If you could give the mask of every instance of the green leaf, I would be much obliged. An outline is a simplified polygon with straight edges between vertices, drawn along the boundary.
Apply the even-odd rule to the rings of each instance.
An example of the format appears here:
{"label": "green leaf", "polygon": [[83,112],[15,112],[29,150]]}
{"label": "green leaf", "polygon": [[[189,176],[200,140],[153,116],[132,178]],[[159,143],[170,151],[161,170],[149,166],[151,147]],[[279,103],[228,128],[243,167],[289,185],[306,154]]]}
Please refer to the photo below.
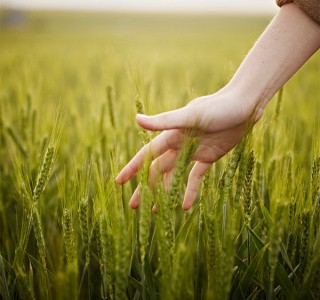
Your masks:
{"label": "green leaf", "polygon": [[35,258],[32,255],[28,254],[27,255],[33,267],[37,270],[46,271],[43,265]]}
{"label": "green leaf", "polygon": [[[134,261],[135,249],[137,241],[137,221],[138,223],[137,217],[135,212],[133,215],[132,213],[132,219],[130,224],[129,229],[131,232],[131,250],[130,265],[132,269],[133,261]],[[140,271],[139,275],[141,273]],[[131,231],[130,229],[131,226]]]}
{"label": "green leaf", "polygon": [[235,265],[239,267],[241,270],[245,272],[246,271],[248,266],[247,265],[247,264],[242,261],[242,260],[239,256],[235,255],[234,258]]}
{"label": "green leaf", "polygon": [[265,245],[263,242],[254,231],[250,228],[248,228],[252,238],[256,247],[259,252]]}
{"label": "green leaf", "polygon": [[315,274],[316,270],[320,267],[320,226],[319,226],[315,242],[313,248],[313,253],[308,272],[305,276],[304,282],[299,294],[299,299],[304,299],[308,298],[308,294],[311,288],[315,278]]}
{"label": "green leaf", "polygon": [[258,299],[259,294],[264,290],[257,288],[247,297],[247,300],[262,299],[263,299],[262,294]]}
{"label": "green leaf", "polygon": [[[280,252],[283,258],[287,264],[290,268],[291,271],[293,271],[293,268],[284,246],[283,242],[281,242],[280,248]],[[263,205],[262,210],[264,217],[264,218],[267,222],[269,228],[270,227],[273,225],[273,221],[271,216],[268,210],[267,210]]]}
{"label": "green leaf", "polygon": [[271,216],[269,212],[265,206],[262,206],[262,212],[264,216],[264,218],[267,222],[268,226],[271,227],[273,223],[272,217]]}
{"label": "green leaf", "polygon": [[256,255],[252,260],[250,264],[247,268],[241,279],[235,292],[234,297],[236,299],[240,298],[242,294],[245,294],[249,288],[251,283],[252,283],[256,272],[260,264],[261,260],[262,260],[267,249],[268,245],[265,245]]}
{"label": "green leaf", "polygon": [[[239,248],[238,252],[237,253],[238,256],[242,256],[247,247],[247,240],[246,241],[245,239]],[[261,220],[256,226],[253,230],[255,233],[259,232],[263,224],[263,220]],[[247,228],[246,226],[243,226],[239,235],[243,232],[243,230]]]}
{"label": "green leaf", "polygon": [[[288,276],[289,280],[290,279],[295,275],[295,273],[298,269],[300,265],[299,263],[294,269]],[[281,290],[281,286],[278,286],[278,287],[274,289],[274,293],[277,295]]]}
{"label": "green leaf", "polygon": [[141,283],[131,276],[129,276],[129,281],[136,290],[137,290],[141,295],[143,290],[143,285]]}
{"label": "green leaf", "polygon": [[286,296],[287,299],[297,299],[297,294],[295,288],[287,274],[281,264],[278,263],[275,274],[276,279],[280,285]]}
{"label": "green leaf", "polygon": [[134,251],[133,254],[131,265],[133,271],[134,269],[134,271],[136,275],[136,277],[141,278],[142,278],[142,271],[141,264],[138,258],[137,251]]}
{"label": "green leaf", "polygon": [[[282,266],[278,263],[275,274],[276,279],[279,283],[285,294],[289,299],[296,299],[297,294],[293,284]],[[252,238],[258,250],[260,250],[265,246],[264,244],[258,236],[249,228]],[[268,265],[268,250],[266,250],[264,255],[264,259],[267,265]]]}
{"label": "green leaf", "polygon": [[187,219],[179,231],[177,235],[175,240],[175,244],[178,245],[181,241],[181,243],[185,243],[187,239],[188,234],[190,230],[195,217],[199,209],[199,201],[198,201]]}
{"label": "green leaf", "polygon": [[156,288],[154,280],[154,275],[153,275],[149,260],[147,254],[145,257],[144,267],[145,283],[151,299],[156,299],[157,297]]}
{"label": "green leaf", "polygon": [[8,273],[10,273],[14,274],[12,269],[8,262],[3,258],[1,254],[0,255],[0,295],[2,295],[3,299],[9,299],[11,298],[10,295],[8,281],[7,281],[5,269],[9,270],[8,271]]}
{"label": "green leaf", "polygon": [[137,292],[134,294],[133,300],[137,300],[141,299],[141,295],[139,291],[135,291]]}
{"label": "green leaf", "polygon": [[281,242],[280,247],[280,252],[284,260],[287,264],[289,267],[292,272],[293,270],[293,268],[289,258],[287,252],[283,243],[284,242]]}
{"label": "green leaf", "polygon": [[152,260],[153,255],[154,255],[157,243],[157,234],[158,222],[155,222],[154,228],[152,234],[151,240],[149,248],[149,260]]}

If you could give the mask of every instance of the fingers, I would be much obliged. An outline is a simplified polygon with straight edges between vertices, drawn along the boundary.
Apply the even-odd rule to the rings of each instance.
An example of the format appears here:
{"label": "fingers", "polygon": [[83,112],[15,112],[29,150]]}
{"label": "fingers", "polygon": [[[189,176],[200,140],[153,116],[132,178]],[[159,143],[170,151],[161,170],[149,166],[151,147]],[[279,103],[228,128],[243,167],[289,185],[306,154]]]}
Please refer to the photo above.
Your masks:
{"label": "fingers", "polygon": [[[150,173],[149,184],[152,188],[156,182],[158,176],[163,174],[173,169],[174,166],[177,158],[177,151],[173,150],[168,150],[168,151],[155,160],[152,164],[150,168]],[[141,184],[140,183],[134,192],[129,202],[129,207],[133,208],[134,209],[139,207],[140,201],[140,196],[139,196]]]}
{"label": "fingers", "polygon": [[142,166],[144,162],[145,158],[149,151],[151,151],[151,159],[153,159],[164,153],[170,149],[176,149],[181,145],[183,136],[179,130],[171,130],[169,131],[165,131],[156,137],[149,143],[140,149],[139,151],[125,167],[121,171],[116,178],[116,181],[121,184],[126,182],[136,175],[139,170]]}
{"label": "fingers", "polygon": [[156,214],[157,212],[158,214],[157,206],[154,204],[152,208],[152,212]]}
{"label": "fingers", "polygon": [[174,167],[171,167],[173,168],[165,173],[164,182],[164,188],[167,193],[170,189],[173,177],[174,171]]}
{"label": "fingers", "polygon": [[135,190],[129,202],[129,207],[133,209],[135,209],[139,207],[140,201],[139,195],[140,191],[140,185],[141,187],[140,183]]}
{"label": "fingers", "polygon": [[[174,167],[173,165],[172,169],[167,171],[164,176],[164,188],[167,193],[170,189],[171,184],[173,176],[174,171]],[[155,204],[152,209],[152,212],[156,213],[158,212],[156,204]]]}
{"label": "fingers", "polygon": [[137,113],[136,120],[140,126],[146,129],[156,131],[160,130],[175,129],[179,129],[189,127],[193,125],[193,115],[189,112],[191,112],[188,107],[184,107],[179,109],[166,112],[151,116],[142,115]]}
{"label": "fingers", "polygon": [[189,175],[188,182],[185,193],[184,200],[182,206],[183,210],[189,210],[193,203],[195,199],[201,183],[203,177],[209,169],[211,165],[210,163],[196,162],[193,167]]}
{"label": "fingers", "polygon": [[150,174],[149,183],[152,188],[156,182],[158,176],[164,174],[173,169],[177,159],[178,153],[176,150],[171,149],[156,159],[152,164],[150,168]]}
{"label": "fingers", "polygon": [[146,116],[141,114],[137,114],[136,119],[140,126],[146,129],[153,130],[161,130],[172,129],[163,132],[142,148],[140,150],[128,164],[121,170],[116,179],[118,183],[122,184],[134,177],[143,164],[146,154],[151,151],[152,160],[170,149],[175,149],[181,146],[183,135],[179,128],[188,128],[194,126],[195,113],[191,111],[189,107],[183,107],[183,108],[167,112],[152,116]]}
{"label": "fingers", "polygon": [[[182,206],[183,210],[189,210],[191,207],[196,197],[201,184],[202,179],[211,166],[211,163],[196,162],[193,167],[189,175],[187,187],[185,193],[184,200]],[[165,174],[164,182],[165,190],[169,190],[172,179],[174,168],[175,159],[173,159],[174,155],[176,159],[177,154],[167,153],[161,156],[162,162],[159,158],[158,166],[159,164],[159,170],[155,169],[149,172],[158,172],[154,174]],[[129,206],[134,209],[139,207],[140,201],[139,194],[140,188],[140,184],[136,189],[131,198],[129,202]],[[153,212],[158,212],[155,204],[152,209]],[[168,159],[166,164],[165,160],[166,156]],[[156,181],[153,179],[153,183]]]}

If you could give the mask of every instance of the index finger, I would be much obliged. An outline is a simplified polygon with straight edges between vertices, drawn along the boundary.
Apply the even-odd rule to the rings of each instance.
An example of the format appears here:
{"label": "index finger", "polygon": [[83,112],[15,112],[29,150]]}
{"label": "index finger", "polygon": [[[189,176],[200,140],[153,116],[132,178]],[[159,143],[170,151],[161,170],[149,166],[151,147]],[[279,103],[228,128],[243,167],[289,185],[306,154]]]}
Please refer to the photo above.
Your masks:
{"label": "index finger", "polygon": [[120,184],[124,184],[134,176],[135,176],[142,166],[146,156],[150,150],[151,159],[154,159],[165,152],[170,149],[177,149],[181,146],[183,137],[182,132],[178,130],[167,130],[169,131],[164,131],[156,137],[150,142],[141,148],[138,152],[124,168],[120,172],[116,178],[116,182]]}

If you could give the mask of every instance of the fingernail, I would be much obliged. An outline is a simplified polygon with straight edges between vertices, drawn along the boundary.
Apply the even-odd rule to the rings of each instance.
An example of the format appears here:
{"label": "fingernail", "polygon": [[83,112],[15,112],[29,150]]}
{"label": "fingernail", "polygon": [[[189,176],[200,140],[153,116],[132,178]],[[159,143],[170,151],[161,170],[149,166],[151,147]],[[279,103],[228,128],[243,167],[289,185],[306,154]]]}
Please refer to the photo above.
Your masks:
{"label": "fingernail", "polygon": [[155,213],[157,213],[157,211],[158,213],[157,208],[155,204],[152,208],[152,212]]}
{"label": "fingernail", "polygon": [[139,206],[139,204],[135,203],[133,204],[130,200],[128,204],[131,209],[137,209]]}

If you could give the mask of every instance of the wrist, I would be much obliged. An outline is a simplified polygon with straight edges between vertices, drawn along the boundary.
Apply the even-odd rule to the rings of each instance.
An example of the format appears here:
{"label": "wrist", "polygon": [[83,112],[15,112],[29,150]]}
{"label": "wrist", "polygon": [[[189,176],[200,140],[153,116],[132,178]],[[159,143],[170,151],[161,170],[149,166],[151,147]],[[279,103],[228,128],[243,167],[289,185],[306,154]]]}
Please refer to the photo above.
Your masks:
{"label": "wrist", "polygon": [[252,87],[246,84],[246,82],[237,82],[236,80],[232,80],[220,91],[223,93],[228,94],[230,98],[235,99],[242,108],[244,119],[243,121],[246,122],[250,119],[255,124],[261,117],[265,107],[270,99],[268,94],[262,89],[258,89],[257,87]]}
{"label": "wrist", "polygon": [[274,95],[310,57],[320,46],[320,27],[313,21],[297,6],[288,4],[283,6],[278,14],[252,48],[225,89],[236,91],[239,98],[247,102],[252,111],[257,114],[257,119],[261,116],[263,109]]}

